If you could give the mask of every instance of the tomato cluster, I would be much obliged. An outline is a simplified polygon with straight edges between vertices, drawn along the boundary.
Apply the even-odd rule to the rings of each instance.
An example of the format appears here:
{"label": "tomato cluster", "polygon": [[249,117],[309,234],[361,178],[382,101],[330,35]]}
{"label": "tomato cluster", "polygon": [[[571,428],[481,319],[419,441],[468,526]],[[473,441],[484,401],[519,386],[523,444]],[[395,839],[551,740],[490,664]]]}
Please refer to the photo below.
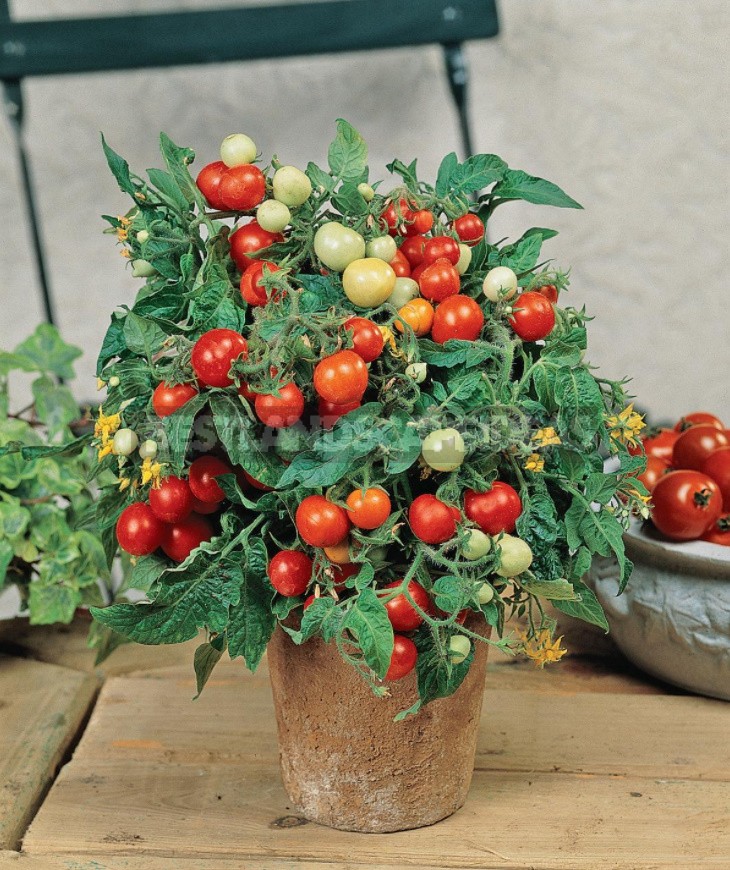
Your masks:
{"label": "tomato cluster", "polygon": [[664,428],[653,431],[641,440],[647,456],[646,470],[637,476],[651,494],[652,500],[651,520],[658,530],[671,540],[680,541],[699,539],[726,546],[730,545],[730,433],[719,418],[707,412],[695,412],[682,417],[673,428]]}

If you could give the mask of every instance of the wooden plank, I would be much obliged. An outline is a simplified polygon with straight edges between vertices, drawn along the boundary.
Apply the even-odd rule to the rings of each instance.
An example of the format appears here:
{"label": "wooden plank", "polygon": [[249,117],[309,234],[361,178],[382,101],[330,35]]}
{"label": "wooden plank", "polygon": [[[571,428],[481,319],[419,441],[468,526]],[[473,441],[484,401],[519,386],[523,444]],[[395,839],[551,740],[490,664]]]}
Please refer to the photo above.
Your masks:
{"label": "wooden plank", "polygon": [[97,681],[91,676],[52,665],[0,656],[0,848],[15,848],[36,809],[45,794],[66,751],[75,738],[95,697],[98,686]]}
{"label": "wooden plank", "polygon": [[[65,767],[23,841],[29,855],[66,854],[104,860],[111,855],[213,859],[257,858],[270,860],[272,870],[288,859],[369,867],[384,862],[387,866],[485,868],[490,866],[570,870],[574,868],[723,866],[729,852],[730,761],[727,754],[727,706],[699,698],[596,694],[564,696],[487,689],[473,790],[465,808],[449,820],[422,831],[364,837],[300,824],[282,789],[278,773],[275,729],[265,672],[246,677],[236,664],[221,664],[200,700],[191,703],[195,685],[187,670],[178,669],[108,680],[72,762]],[[280,820],[294,817],[292,828]]]}

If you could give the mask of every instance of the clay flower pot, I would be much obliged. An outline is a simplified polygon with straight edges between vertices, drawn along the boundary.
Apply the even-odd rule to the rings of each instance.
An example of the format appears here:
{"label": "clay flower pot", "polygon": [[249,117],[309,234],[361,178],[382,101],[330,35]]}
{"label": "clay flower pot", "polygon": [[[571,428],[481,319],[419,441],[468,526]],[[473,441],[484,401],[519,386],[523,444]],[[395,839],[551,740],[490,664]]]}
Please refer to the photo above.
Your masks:
{"label": "clay flower pot", "polygon": [[[394,723],[394,716],[417,701],[415,672],[392,684],[390,698],[377,698],[353,668],[342,660],[334,644],[325,644],[319,637],[297,647],[280,627],[268,646],[268,660],[278,729],[282,778],[290,799],[308,820],[343,830],[363,832],[389,832],[427,826],[452,814],[464,804],[471,783],[486,671],[487,643],[477,643],[473,664],[460,688],[452,696],[427,704],[418,714]],[[489,630],[482,619],[467,626],[474,631]]]}

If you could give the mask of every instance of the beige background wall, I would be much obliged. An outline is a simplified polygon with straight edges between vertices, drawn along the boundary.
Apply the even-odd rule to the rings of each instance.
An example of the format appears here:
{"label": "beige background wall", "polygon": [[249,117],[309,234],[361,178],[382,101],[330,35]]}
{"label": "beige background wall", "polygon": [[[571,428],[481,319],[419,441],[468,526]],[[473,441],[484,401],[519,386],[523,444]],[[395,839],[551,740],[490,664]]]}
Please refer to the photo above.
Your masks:
{"label": "beige background wall", "polygon": [[[472,109],[477,149],[501,154],[511,165],[554,180],[585,205],[585,212],[565,212],[531,206],[506,206],[495,225],[492,237],[518,233],[530,225],[553,226],[562,232],[546,249],[562,266],[573,265],[571,301],[594,314],[590,357],[610,376],[632,373],[635,392],[656,417],[670,417],[701,406],[730,416],[728,281],[728,49],[730,14],[726,0],[501,0],[503,34],[498,40],[470,43]],[[433,175],[443,153],[459,146],[439,49],[424,48],[355,55],[40,80],[27,83],[27,133],[40,200],[53,284],[64,335],[86,349],[77,390],[81,398],[93,395],[92,361],[114,304],[131,301],[135,285],[97,215],[128,208],[104,166],[98,139],[100,129],[137,170],[158,164],[155,139],[160,128],[198,151],[200,164],[216,158],[217,143],[227,132],[248,131],[266,155],[274,151],[291,164],[323,159],[336,116],[347,117],[371,143],[371,167],[381,166],[392,157],[418,158],[423,174]],[[0,120],[0,211],[3,217],[0,255],[0,344],[7,347],[33,328],[40,314],[9,124]],[[224,0],[149,2],[86,0],[14,0],[17,18],[238,5]]]}

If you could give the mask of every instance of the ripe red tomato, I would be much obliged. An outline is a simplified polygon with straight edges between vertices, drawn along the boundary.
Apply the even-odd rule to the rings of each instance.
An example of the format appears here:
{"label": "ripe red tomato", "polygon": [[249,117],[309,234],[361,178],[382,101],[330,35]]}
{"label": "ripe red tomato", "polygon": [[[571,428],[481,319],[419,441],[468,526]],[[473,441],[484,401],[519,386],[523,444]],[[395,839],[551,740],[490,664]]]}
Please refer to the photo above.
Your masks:
{"label": "ripe red tomato", "polygon": [[509,321],[516,334],[525,341],[535,341],[543,339],[551,332],[555,324],[555,314],[552,304],[543,296],[535,292],[527,292],[520,295],[513,304],[513,313]]}
{"label": "ripe red tomato", "polygon": [[411,266],[407,258],[398,250],[389,264],[395,273],[397,277],[411,277]]}
{"label": "ripe red tomato", "polygon": [[467,490],[464,499],[464,509],[467,517],[478,524],[481,530],[487,534],[494,535],[502,533],[510,533],[514,531],[516,522],[522,511],[522,503],[519,495],[513,487],[502,481],[495,481],[490,489],[483,493],[479,493],[473,490]]}
{"label": "ripe red tomato", "polygon": [[243,336],[233,330],[220,328],[211,330],[205,333],[198,339],[193,348],[191,358],[193,369],[199,382],[205,386],[216,387],[229,387],[233,382],[229,376],[229,372],[233,361],[242,355],[247,357],[247,343]]}
{"label": "ripe red tomato", "polygon": [[390,235],[397,235],[399,231],[399,227],[403,222],[412,221],[414,214],[408,203],[404,198],[400,198],[399,205],[400,217],[397,213],[395,203],[391,200],[385,209],[381,214],[380,219],[385,225]]}
{"label": "ripe red tomato", "polygon": [[415,667],[418,655],[417,649],[414,643],[411,639],[399,634],[395,634],[394,639],[394,646],[389,667],[385,676],[385,680],[394,681],[401,679],[411,672]]}
{"label": "ripe red tomato", "polygon": [[558,300],[558,290],[556,285],[549,284],[534,288],[534,292],[538,293],[547,299],[551,304],[557,304]]}
{"label": "ripe red tomato", "polygon": [[215,456],[207,455],[195,459],[191,464],[189,470],[189,485],[193,495],[201,501],[209,503],[219,503],[224,500],[226,494],[214,478],[226,474],[232,474],[233,470],[229,464]]}
{"label": "ripe red tomato", "polygon": [[427,240],[424,245],[422,261],[429,265],[440,259],[446,259],[455,266],[457,264],[461,254],[458,243],[451,237],[442,235],[433,237]]}
{"label": "ripe red tomato", "polygon": [[215,161],[204,166],[199,173],[196,180],[197,186],[205,198],[210,207],[218,210],[222,210],[226,207],[220,197],[219,190],[221,179],[228,168],[223,161]]}
{"label": "ripe red tomato", "polygon": [[690,540],[698,538],[716,522],[722,511],[722,498],[718,485],[709,477],[696,470],[679,470],[668,473],[659,480],[655,486],[652,495],[653,506],[651,518],[658,530],[672,540]]}
{"label": "ripe red tomato", "polygon": [[315,594],[310,594],[305,600],[303,604],[303,610],[307,610],[310,605],[316,600],[316,598]]}
{"label": "ripe red tomato", "polygon": [[406,235],[409,236],[424,234],[430,231],[434,223],[434,216],[429,210],[421,209],[414,212],[411,221],[406,223]]}
{"label": "ripe red tomato", "polygon": [[388,495],[382,488],[369,488],[365,490],[359,489],[353,491],[345,500],[348,507],[348,515],[350,522],[358,528],[371,530],[379,527],[387,520],[391,512],[391,501]]}
{"label": "ripe red tomato", "polygon": [[177,562],[182,562],[202,543],[210,540],[214,536],[213,527],[207,519],[195,513],[191,513],[188,517],[177,523],[165,525],[161,547],[169,558]]}
{"label": "ripe red tomato", "polygon": [[719,430],[725,430],[724,425],[720,419],[714,415],[706,412],[693,412],[682,417],[675,425],[674,430],[678,432],[683,432],[687,429],[699,425],[710,425]]}
{"label": "ripe red tomato", "polygon": [[409,521],[413,532],[416,537],[428,544],[440,544],[452,538],[456,533],[456,524],[459,514],[454,512],[454,508],[446,504],[431,494],[423,494],[414,499],[409,509]]}
{"label": "ripe red tomato", "polygon": [[668,462],[655,456],[647,456],[647,463],[645,471],[637,475],[637,479],[642,482],[649,492],[651,493],[659,479],[670,470],[670,466]]}
{"label": "ripe red tomato", "polygon": [[433,263],[425,265],[418,278],[419,287],[422,296],[431,301],[441,302],[445,299],[458,293],[460,288],[460,276],[452,263],[444,257]]}
{"label": "ripe red tomato", "polygon": [[[673,429],[662,428],[655,433],[640,439],[647,456],[654,456],[671,464],[674,446],[680,434]],[[628,450],[631,455],[640,455],[641,449],[637,446],[629,445]]]}
{"label": "ripe red tomato", "polygon": [[462,241],[470,245],[474,245],[484,237],[485,227],[483,221],[475,213],[468,213],[454,221],[453,226],[457,234]]}
{"label": "ripe red tomato", "polygon": [[312,577],[313,565],[312,559],[305,553],[299,550],[283,550],[276,553],[268,564],[267,574],[272,585],[278,593],[286,597],[299,596],[305,592]]}
{"label": "ripe red tomato", "polygon": [[[259,481],[251,475],[245,469],[241,468],[240,471],[245,482],[247,483],[255,489],[265,492],[269,492],[273,491],[273,488]],[[238,471],[237,473],[237,479],[238,477]]]}
{"label": "ripe red tomato", "polygon": [[384,345],[384,340],[380,328],[370,320],[360,317],[351,317],[344,324],[345,330],[352,332],[353,349],[366,363],[371,362],[381,355]]}
{"label": "ripe red tomato", "polygon": [[242,297],[249,305],[256,306],[265,305],[269,300],[266,289],[262,284],[260,279],[264,276],[264,266],[269,274],[279,271],[279,267],[270,261],[260,260],[254,262],[246,268],[241,278],[240,285],[240,289]]}
{"label": "ripe red tomato", "polygon": [[[402,592],[384,604],[394,631],[403,632],[414,630],[423,622],[423,618],[414,608]],[[415,581],[411,580],[408,585],[408,593],[419,608],[423,611],[428,613],[432,606],[431,600],[425,589]],[[386,591],[401,586],[401,581],[395,581],[382,588]]]}
{"label": "ripe red tomato", "polygon": [[701,540],[724,546],[730,546],[730,513],[725,513],[702,535]]}
{"label": "ripe red tomato", "polygon": [[230,235],[229,240],[231,256],[241,273],[257,259],[254,255],[258,254],[270,246],[284,241],[284,236],[280,233],[274,233],[264,230],[257,221],[253,220],[243,225]]}
{"label": "ripe red tomato", "polygon": [[346,580],[358,574],[362,565],[360,563],[346,563],[340,564],[334,563],[330,565],[333,577],[333,582],[335,589],[340,590],[346,587]]}
{"label": "ripe red tomato", "polygon": [[235,211],[248,211],[254,208],[264,199],[266,190],[266,181],[264,175],[258,167],[252,164],[243,164],[229,168],[222,176],[217,191],[217,195],[226,208]]}
{"label": "ripe red tomato", "polygon": [[192,511],[197,514],[204,515],[209,515],[215,513],[221,509],[221,502],[205,502],[193,497],[193,502]]}
{"label": "ripe red tomato", "polygon": [[342,350],[322,360],[315,367],[313,380],[315,390],[319,396],[332,403],[339,405],[344,405],[360,400],[368,386],[368,369],[361,356],[351,350]]}
{"label": "ripe red tomato", "polygon": [[161,520],[168,523],[177,522],[188,516],[193,509],[194,497],[187,481],[177,476],[168,476],[160,482],[159,487],[149,489],[149,504],[154,514]]}
{"label": "ripe red tomato", "polygon": [[435,311],[431,333],[432,339],[437,343],[441,344],[450,339],[457,339],[473,341],[479,337],[484,324],[484,315],[478,303],[472,298],[461,294],[457,294],[446,299],[437,306]]}
{"label": "ripe red tomato", "polygon": [[339,418],[361,406],[360,400],[354,402],[343,404],[338,404],[330,402],[322,398],[319,398],[318,405],[318,413],[322,426],[328,430],[332,429]]}
{"label": "ripe red tomato", "polygon": [[149,505],[143,502],[135,502],[124,509],[117,520],[116,527],[116,534],[119,545],[123,550],[131,555],[138,556],[148,555],[156,550],[160,545],[162,541],[164,525],[154,513]]}
{"label": "ripe red tomato", "polygon": [[152,400],[152,405],[155,412],[159,417],[167,417],[176,411],[192,398],[198,394],[198,390],[191,384],[183,384],[171,385],[161,382],[156,387],[153,393]]}
{"label": "ripe red tomato", "polygon": [[302,416],[305,405],[303,393],[296,384],[290,383],[280,387],[278,397],[272,394],[258,394],[255,399],[255,411],[258,417],[265,426],[273,428],[286,428],[295,424]]}
{"label": "ripe red tomato", "polygon": [[681,433],[674,446],[672,464],[675,468],[700,470],[711,453],[720,448],[730,445],[730,441],[723,431],[710,424],[691,425],[693,426]]}
{"label": "ripe red tomato", "polygon": [[320,495],[313,495],[305,498],[297,508],[295,519],[297,529],[302,539],[311,546],[322,547],[334,546],[342,541],[348,533],[350,526],[346,510]]}
{"label": "ripe red tomato", "polygon": [[411,267],[414,268],[422,264],[425,245],[427,240],[424,236],[417,234],[406,238],[400,246],[399,251],[408,261]]}
{"label": "ripe red tomato", "polygon": [[723,510],[730,513],[730,447],[721,447],[710,454],[705,460],[702,466],[702,472],[710,477],[717,483],[723,497]]}

